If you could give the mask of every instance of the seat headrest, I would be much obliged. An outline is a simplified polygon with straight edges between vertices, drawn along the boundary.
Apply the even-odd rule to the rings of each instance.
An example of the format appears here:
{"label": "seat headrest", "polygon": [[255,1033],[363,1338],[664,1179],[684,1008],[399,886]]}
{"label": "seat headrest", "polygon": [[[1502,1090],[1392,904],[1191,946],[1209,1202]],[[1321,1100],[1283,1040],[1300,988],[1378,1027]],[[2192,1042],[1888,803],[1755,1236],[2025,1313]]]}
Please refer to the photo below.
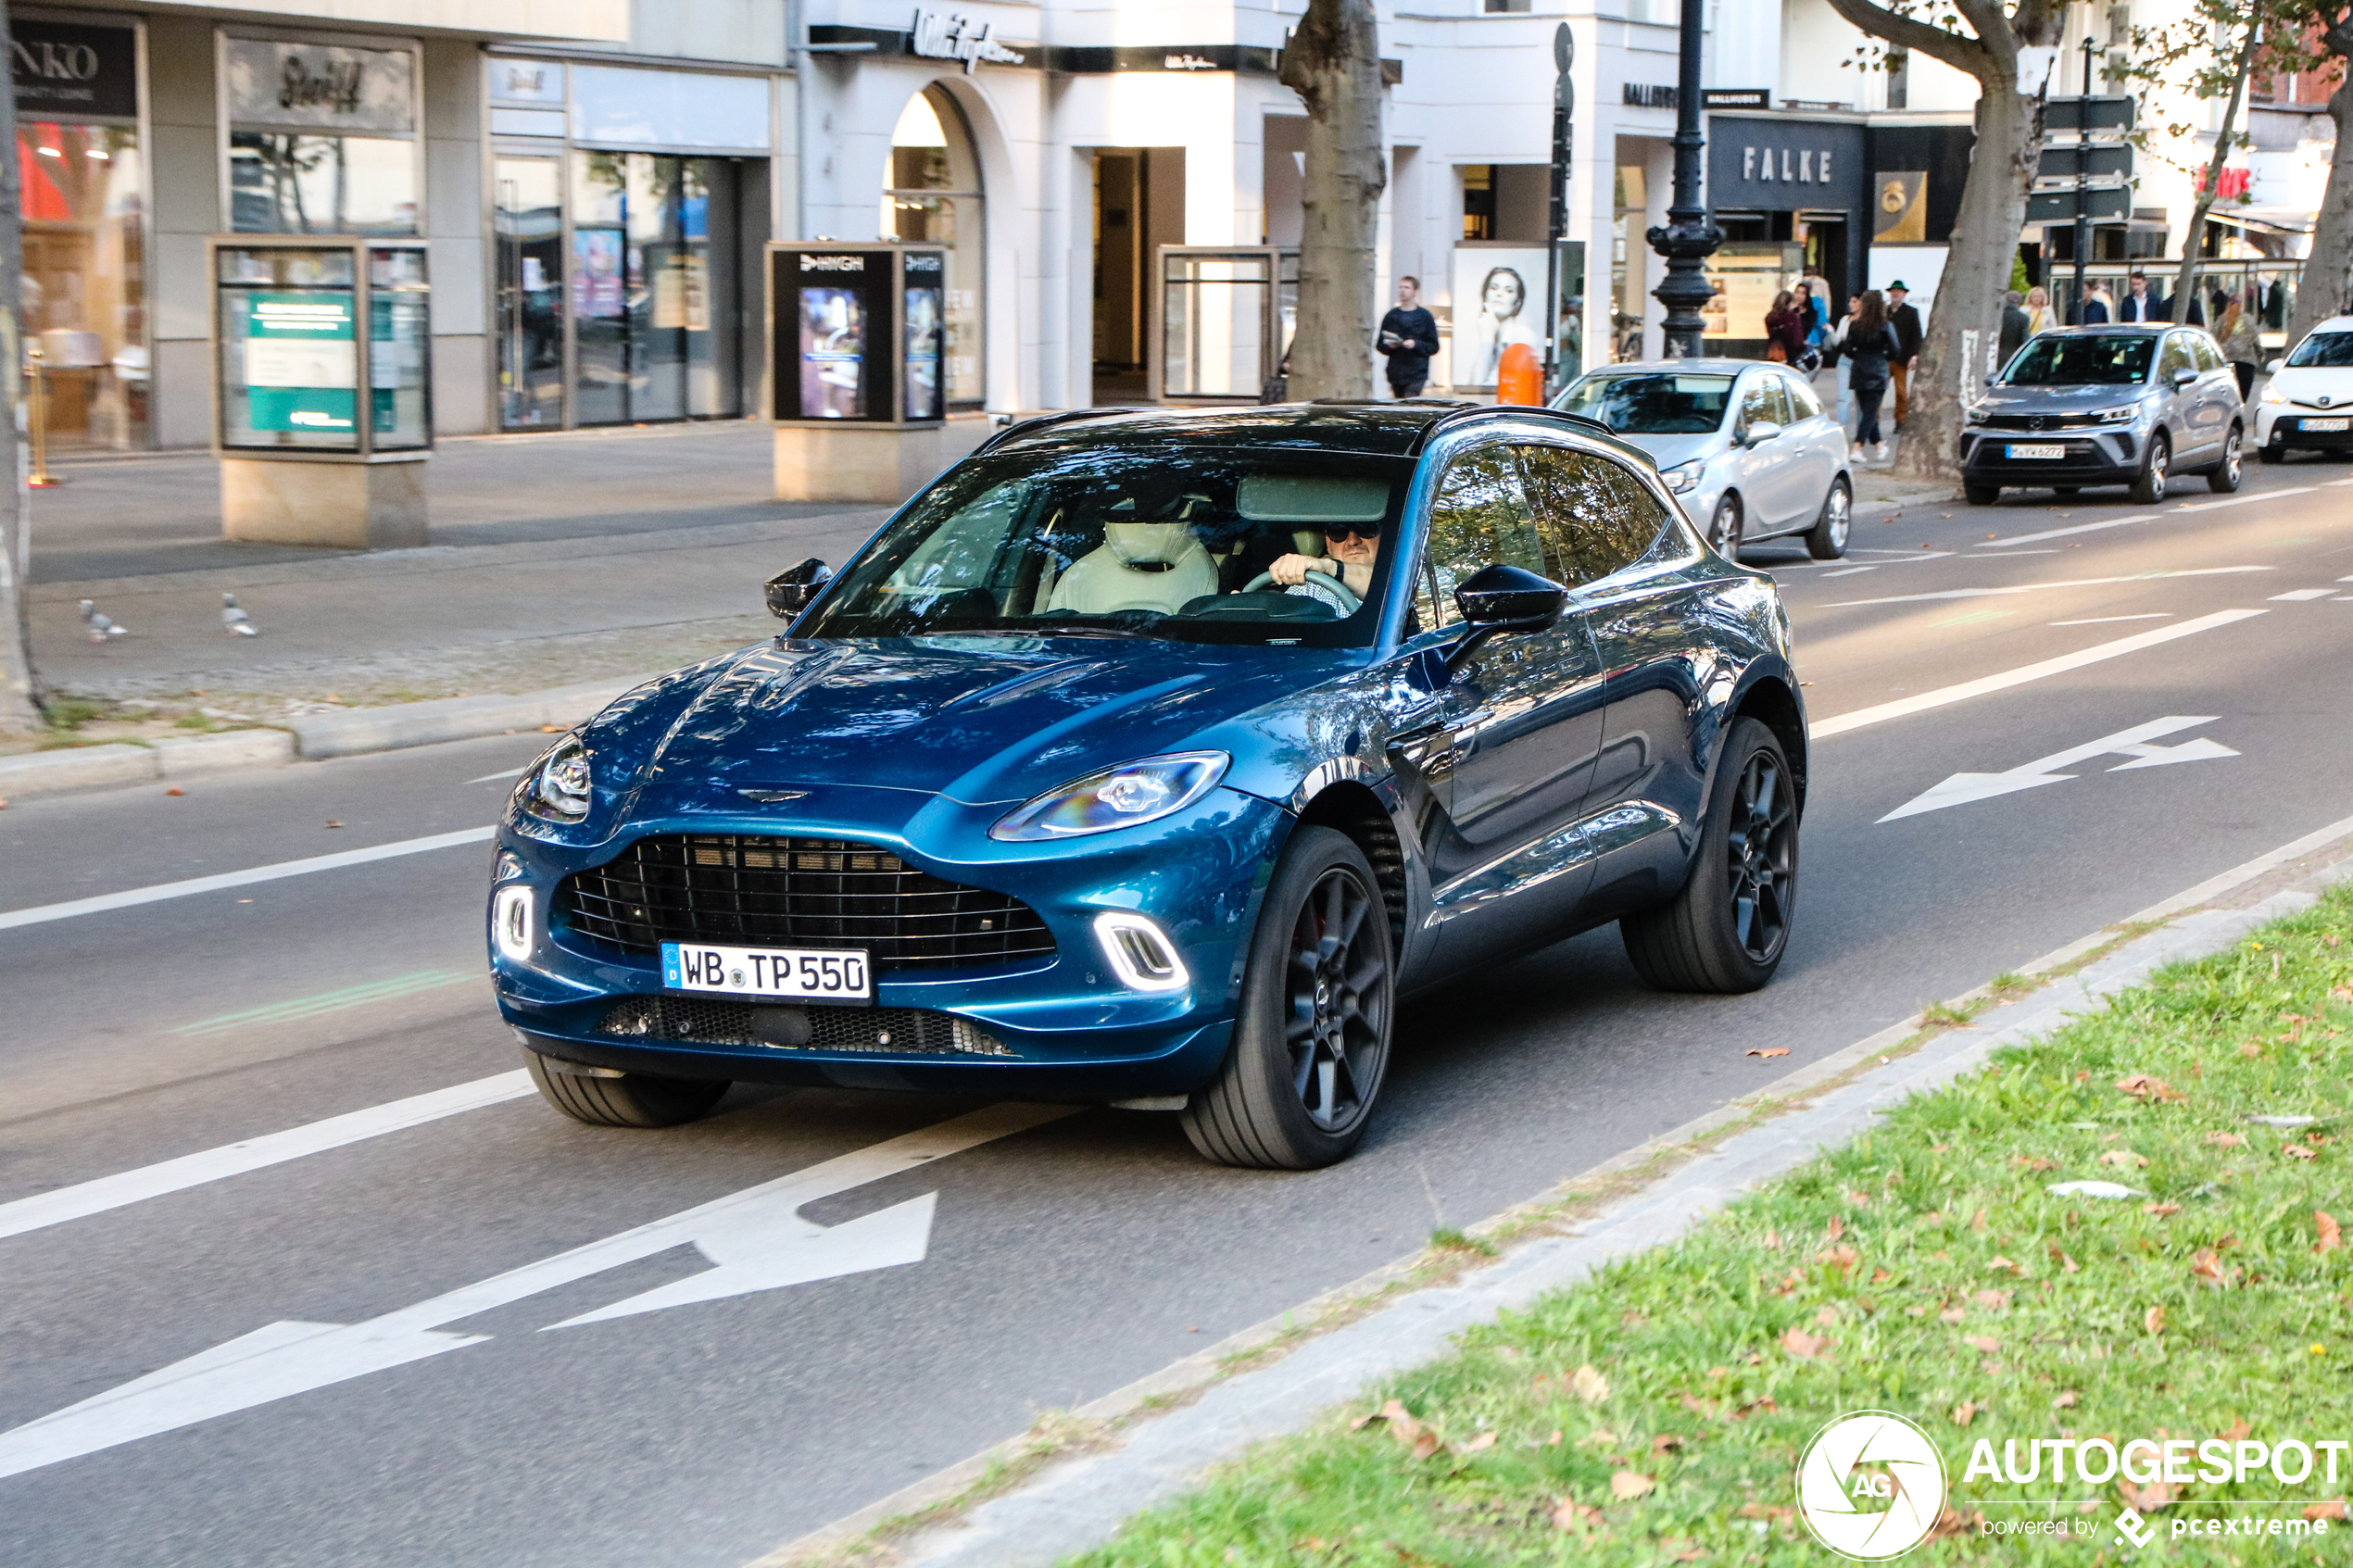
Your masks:
{"label": "seat headrest", "polygon": [[1189,526],[1182,522],[1153,522],[1109,521],[1105,528],[1105,546],[1124,564],[1172,564],[1200,547]]}

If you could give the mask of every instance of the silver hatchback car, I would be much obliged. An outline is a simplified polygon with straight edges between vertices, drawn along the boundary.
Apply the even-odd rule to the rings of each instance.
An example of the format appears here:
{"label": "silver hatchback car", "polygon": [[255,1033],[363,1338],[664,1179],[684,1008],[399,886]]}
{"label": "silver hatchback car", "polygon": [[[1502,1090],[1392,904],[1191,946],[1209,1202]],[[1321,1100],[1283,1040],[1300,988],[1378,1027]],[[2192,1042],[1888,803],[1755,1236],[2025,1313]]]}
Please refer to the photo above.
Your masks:
{"label": "silver hatchback car", "polygon": [[1619,364],[1591,371],[1556,393],[1552,407],[1598,421],[1652,455],[1667,484],[1719,554],[1736,558],[1743,544],[1778,535],[1803,534],[1810,554],[1817,559],[1841,558],[1846,552],[1851,526],[1853,487],[1845,433],[1802,377],[1778,363],[1701,358]]}

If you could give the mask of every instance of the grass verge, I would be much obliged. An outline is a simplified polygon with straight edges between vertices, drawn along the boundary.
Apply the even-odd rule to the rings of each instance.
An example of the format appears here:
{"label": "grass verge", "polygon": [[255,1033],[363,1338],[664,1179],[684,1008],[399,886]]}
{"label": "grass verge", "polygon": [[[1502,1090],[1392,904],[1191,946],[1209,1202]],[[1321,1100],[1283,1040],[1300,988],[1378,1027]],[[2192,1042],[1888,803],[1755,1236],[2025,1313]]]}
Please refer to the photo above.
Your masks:
{"label": "grass verge", "polygon": [[[1799,1453],[1825,1422],[1855,1409],[1889,1409],[1919,1423],[1944,1452],[1952,1497],[1938,1533],[1906,1562],[1991,1562],[2057,1541],[1984,1533],[2003,1522],[2064,1524],[2079,1563],[2122,1560],[2109,1521],[2129,1502],[2154,1520],[2170,1560],[2195,1562],[2346,1561],[2352,1547],[2353,1449],[2291,1486],[2259,1466],[2245,1481],[2014,1483],[1965,1474],[1977,1445],[2061,1438],[2245,1441],[2353,1439],[2353,1272],[2331,1214],[2352,1220],[2345,1039],[2353,1023],[2353,889],[2208,960],[2170,969],[2045,1041],[1998,1054],[1983,1072],[1901,1106],[1873,1133],[1780,1179],[1673,1245],[1624,1261],[1469,1336],[1454,1358],[1415,1370],[1300,1436],[1259,1446],[1189,1497],[1136,1519],[1087,1568],[1233,1566],[1833,1562],[1796,1519],[1792,1481]],[[2174,1536],[2176,1521],[2306,1519],[2331,1532],[2305,1537]],[[2078,1179],[2135,1188],[2122,1199],[2052,1195],[2049,1185]],[[2248,1120],[2257,1116],[2315,1118],[2286,1128]]]}

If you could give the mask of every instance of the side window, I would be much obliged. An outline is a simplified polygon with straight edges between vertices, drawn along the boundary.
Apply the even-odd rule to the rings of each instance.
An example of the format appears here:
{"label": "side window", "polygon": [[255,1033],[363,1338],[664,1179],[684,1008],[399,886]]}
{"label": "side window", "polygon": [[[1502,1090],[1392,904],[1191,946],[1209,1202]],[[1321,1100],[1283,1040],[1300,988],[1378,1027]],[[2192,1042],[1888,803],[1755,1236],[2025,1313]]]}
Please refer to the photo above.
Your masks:
{"label": "side window", "polygon": [[2159,381],[2169,383],[2176,370],[2196,368],[2183,334],[2173,333],[2166,335],[2159,355],[2157,373]]}
{"label": "side window", "polygon": [[1823,407],[1808,386],[1794,379],[1784,379],[1783,389],[1792,406],[1793,422],[1816,418],[1823,413]]}
{"label": "side window", "polygon": [[1545,445],[1518,447],[1544,558],[1542,574],[1571,587],[1591,583],[1631,565],[1647,555],[1667,523],[1665,509],[1648,489],[1619,463],[1599,456]]}
{"label": "side window", "polygon": [[1509,447],[1498,444],[1478,447],[1454,458],[1441,479],[1431,508],[1415,602],[1420,626],[1428,630],[1455,623],[1461,619],[1453,596],[1458,583],[1488,565],[1502,563],[1541,573],[1544,568],[1517,465]]}
{"label": "side window", "polygon": [[2226,364],[2218,347],[2209,337],[2200,335],[2192,339],[2199,368],[2204,370],[2210,371],[2226,368]]}
{"label": "side window", "polygon": [[1735,427],[1736,437],[1744,437],[1749,427],[1759,421],[1780,422],[1778,408],[1769,384],[1769,378],[1760,374],[1751,378],[1743,387],[1738,420]]}

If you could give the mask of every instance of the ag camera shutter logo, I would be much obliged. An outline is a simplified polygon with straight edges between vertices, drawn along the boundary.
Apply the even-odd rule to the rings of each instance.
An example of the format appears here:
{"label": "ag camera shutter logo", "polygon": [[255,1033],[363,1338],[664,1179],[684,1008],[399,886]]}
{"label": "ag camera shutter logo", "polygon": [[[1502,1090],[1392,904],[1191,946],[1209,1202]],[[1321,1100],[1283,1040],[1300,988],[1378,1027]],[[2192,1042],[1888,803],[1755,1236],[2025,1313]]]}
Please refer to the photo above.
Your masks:
{"label": "ag camera shutter logo", "polygon": [[1827,1549],[1854,1561],[1880,1562],[1904,1555],[1926,1538],[1933,1529],[1945,1503],[1947,1485],[1942,1455],[1926,1432],[1906,1418],[1886,1411],[1865,1411],[1841,1416],[1818,1432],[1802,1455],[1796,1475],[1797,1510],[1815,1537]]}

